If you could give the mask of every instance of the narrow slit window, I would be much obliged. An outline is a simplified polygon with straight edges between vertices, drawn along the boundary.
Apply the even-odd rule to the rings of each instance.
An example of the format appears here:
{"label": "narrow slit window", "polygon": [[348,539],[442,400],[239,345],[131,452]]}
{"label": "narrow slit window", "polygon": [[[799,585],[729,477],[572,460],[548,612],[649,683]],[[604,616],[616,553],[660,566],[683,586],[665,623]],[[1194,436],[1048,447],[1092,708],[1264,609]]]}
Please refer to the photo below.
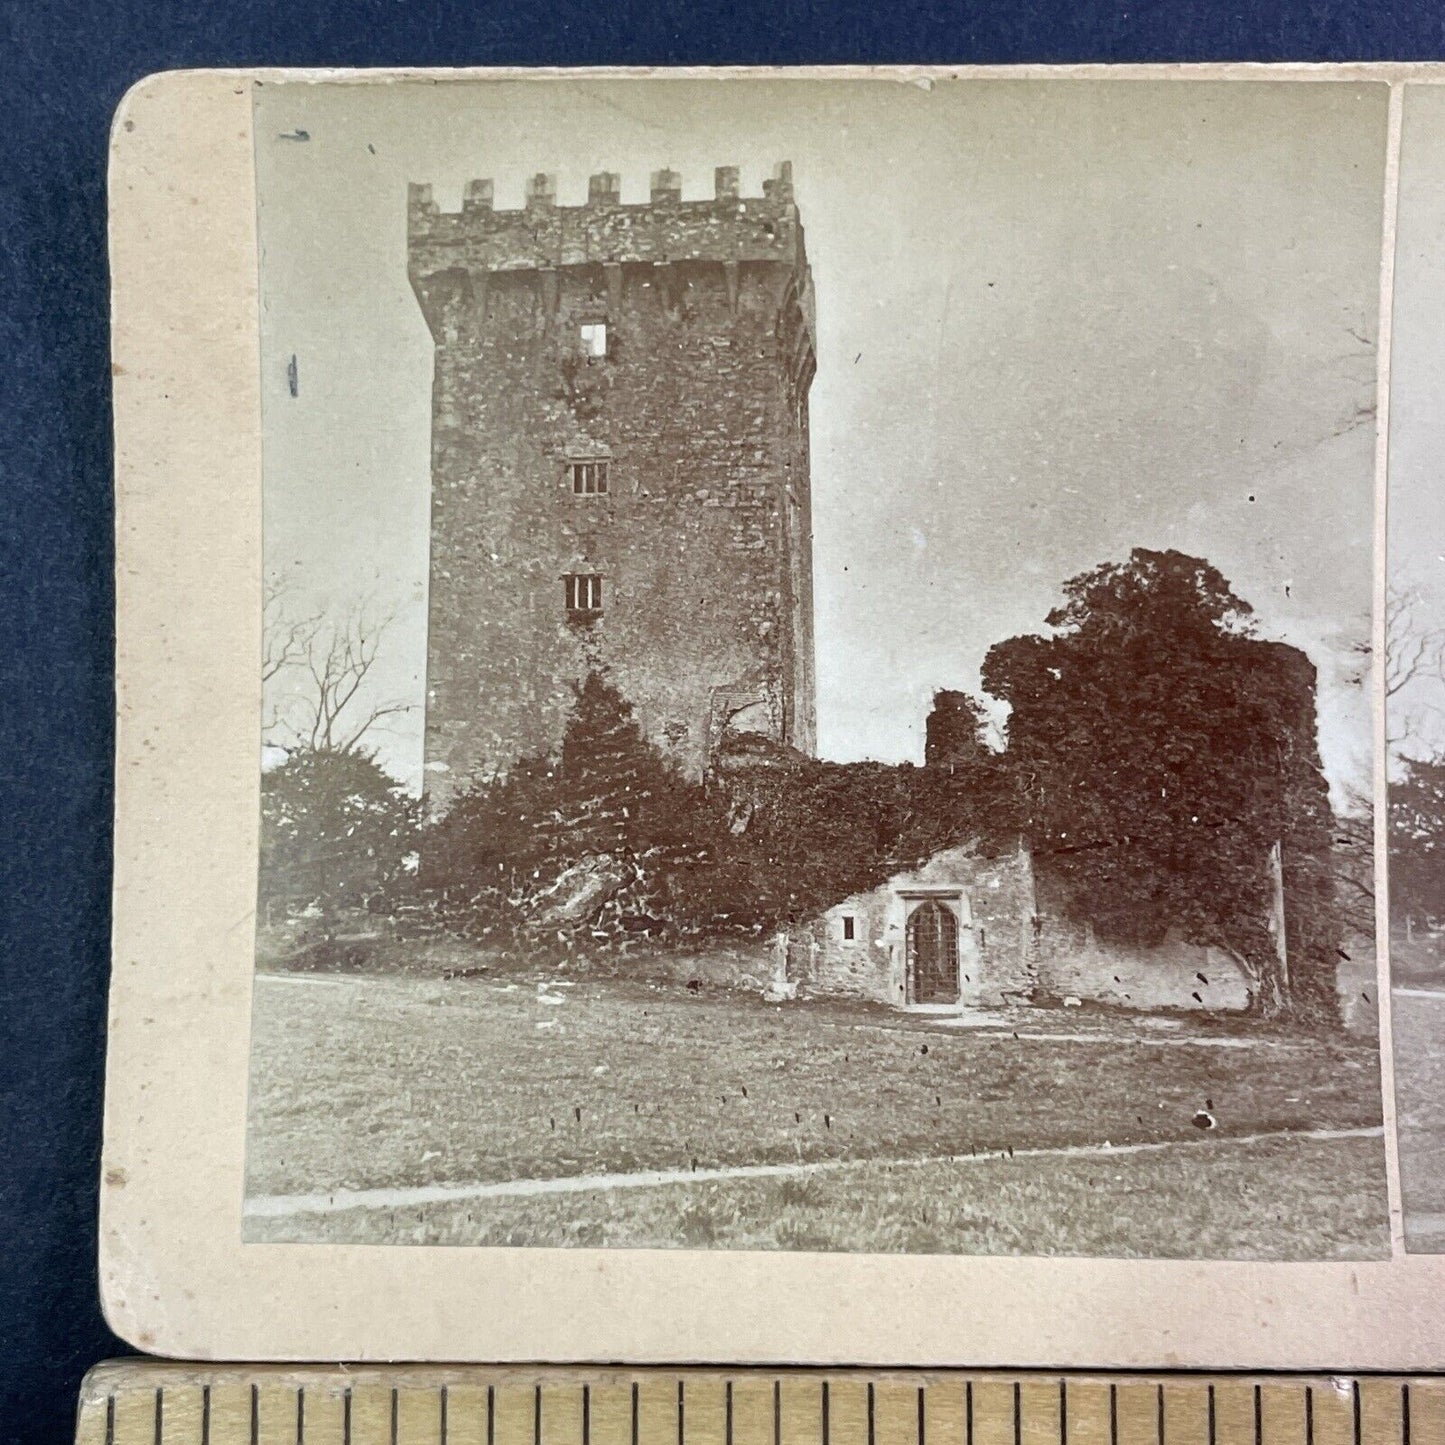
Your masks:
{"label": "narrow slit window", "polygon": [[607,495],[609,487],[609,462],[603,458],[569,463],[572,488],[573,494],[583,496]]}
{"label": "narrow slit window", "polygon": [[607,325],[602,322],[581,324],[579,331],[580,344],[583,355],[589,359],[605,359],[607,355]]}
{"label": "narrow slit window", "polygon": [[842,936],[845,941],[853,941],[855,938],[855,917],[851,915],[844,915],[842,918]]}
{"label": "narrow slit window", "polygon": [[575,616],[600,613],[602,609],[602,577],[597,574],[569,574],[564,577],[565,600],[568,613]]}

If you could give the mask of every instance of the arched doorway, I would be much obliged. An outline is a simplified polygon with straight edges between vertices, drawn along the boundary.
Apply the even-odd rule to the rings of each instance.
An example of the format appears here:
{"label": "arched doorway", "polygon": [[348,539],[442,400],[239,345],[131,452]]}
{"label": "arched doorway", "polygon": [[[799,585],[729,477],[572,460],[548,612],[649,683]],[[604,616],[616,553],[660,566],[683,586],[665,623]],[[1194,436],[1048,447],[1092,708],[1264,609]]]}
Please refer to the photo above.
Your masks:
{"label": "arched doorway", "polygon": [[909,1002],[919,1004],[944,1004],[959,1002],[959,927],[957,917],[947,905],[936,899],[926,899],[909,914],[906,931]]}

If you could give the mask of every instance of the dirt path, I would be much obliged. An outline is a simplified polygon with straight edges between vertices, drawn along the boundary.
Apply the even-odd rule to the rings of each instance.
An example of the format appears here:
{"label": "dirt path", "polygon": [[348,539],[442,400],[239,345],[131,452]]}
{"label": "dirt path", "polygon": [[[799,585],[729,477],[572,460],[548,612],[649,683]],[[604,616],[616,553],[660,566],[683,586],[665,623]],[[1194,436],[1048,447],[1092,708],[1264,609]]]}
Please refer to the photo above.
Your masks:
{"label": "dirt path", "polygon": [[1376,1127],[1282,1131],[1201,1138],[1199,1142],[1167,1141],[1119,1145],[1076,1145],[968,1155],[936,1156],[883,1161],[834,1159],[788,1164],[745,1165],[683,1170],[655,1170],[481,1183],[444,1184],[332,1191],[328,1193],[264,1195],[246,1199],[243,1214],[256,1218],[280,1218],[304,1214],[331,1214],[354,1209],[396,1209],[462,1201],[530,1197],[735,1180],[796,1177],[867,1167],[899,1169],[943,1163],[985,1165],[997,1159],[1115,1157],[1156,1153],[1176,1149],[1214,1149],[1272,1141],[1327,1141],[1382,1137],[1383,1129]]}

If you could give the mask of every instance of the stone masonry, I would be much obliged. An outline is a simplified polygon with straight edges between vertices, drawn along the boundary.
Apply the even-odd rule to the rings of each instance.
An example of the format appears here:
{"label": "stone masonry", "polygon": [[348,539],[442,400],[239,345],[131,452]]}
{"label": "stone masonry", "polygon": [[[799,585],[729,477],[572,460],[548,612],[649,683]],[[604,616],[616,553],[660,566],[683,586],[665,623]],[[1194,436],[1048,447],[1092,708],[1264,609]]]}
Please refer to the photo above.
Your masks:
{"label": "stone masonry", "polygon": [[441,213],[424,184],[409,188],[409,277],[435,342],[426,768],[427,806],[436,813],[471,780],[504,772],[520,755],[548,752],[559,743],[576,681],[600,667],[629,700],[646,732],[691,776],[702,775],[726,731],[757,732],[811,753],[815,735],[808,396],[815,365],[812,285],[788,164],[781,165],[760,198],[741,198],[736,168],[717,169],[714,199],[684,202],[676,173],[654,173],[648,205],[622,205],[617,175],[592,176],[585,205],[558,206],[553,177],[532,178],[523,210],[494,210],[491,181],[468,182],[460,213]]}

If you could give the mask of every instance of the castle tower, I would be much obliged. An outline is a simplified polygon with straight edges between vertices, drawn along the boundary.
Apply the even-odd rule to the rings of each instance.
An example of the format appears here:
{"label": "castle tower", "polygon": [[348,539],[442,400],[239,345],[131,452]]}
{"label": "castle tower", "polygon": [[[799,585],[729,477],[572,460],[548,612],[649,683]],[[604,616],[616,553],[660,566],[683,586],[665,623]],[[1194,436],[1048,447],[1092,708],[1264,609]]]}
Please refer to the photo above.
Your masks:
{"label": "castle tower", "polygon": [[531,179],[524,210],[494,210],[491,181],[468,182],[460,213],[441,213],[424,184],[408,191],[409,277],[435,342],[426,768],[427,802],[437,811],[471,780],[504,771],[522,754],[549,752],[559,743],[577,681],[603,667],[651,738],[688,774],[700,776],[727,730],[762,733],[811,753],[815,734],[808,395],[815,366],[812,286],[788,164],[781,165],[760,198],[741,198],[736,168],[717,169],[714,199],[684,202],[675,172],[654,173],[648,205],[622,205],[618,175],[592,176],[585,205],[559,206],[552,176]]}

